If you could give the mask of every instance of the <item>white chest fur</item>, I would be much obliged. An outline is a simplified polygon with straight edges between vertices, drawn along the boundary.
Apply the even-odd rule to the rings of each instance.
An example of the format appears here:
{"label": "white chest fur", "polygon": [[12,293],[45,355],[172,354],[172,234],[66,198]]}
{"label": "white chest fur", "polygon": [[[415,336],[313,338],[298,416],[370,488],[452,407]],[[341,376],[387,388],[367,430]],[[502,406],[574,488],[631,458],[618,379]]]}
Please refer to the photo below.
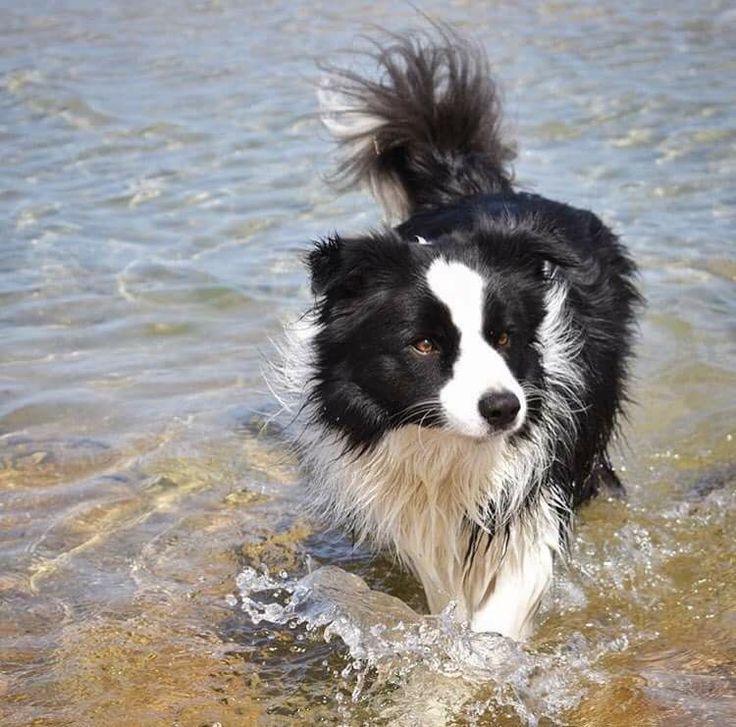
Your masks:
{"label": "white chest fur", "polygon": [[497,537],[481,534],[474,557],[466,558],[473,523],[482,528],[488,527],[487,506],[500,498],[505,488],[503,461],[520,454],[510,450],[503,440],[481,442],[435,430],[408,426],[387,434],[371,453],[341,464],[331,458],[329,468],[322,457],[312,459],[315,485],[311,488],[311,499],[322,512],[353,529],[357,538],[394,551],[422,582],[432,612],[438,612],[454,599],[475,630],[497,632],[518,639],[527,636],[537,606],[551,579],[554,554],[559,544],[559,524],[551,506],[542,499],[519,519],[509,521]]}

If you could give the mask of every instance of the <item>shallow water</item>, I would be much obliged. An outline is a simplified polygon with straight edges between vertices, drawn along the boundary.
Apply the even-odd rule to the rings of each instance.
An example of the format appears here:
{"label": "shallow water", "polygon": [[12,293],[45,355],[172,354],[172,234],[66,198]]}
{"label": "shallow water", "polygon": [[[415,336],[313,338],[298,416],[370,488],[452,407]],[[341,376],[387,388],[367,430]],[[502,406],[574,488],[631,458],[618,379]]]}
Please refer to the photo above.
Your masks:
{"label": "shallow water", "polygon": [[409,4],[350,1],[336,10],[328,3],[136,2],[121,4],[70,1],[3,5],[0,26],[0,291],[3,345],[0,349],[0,722],[5,725],[312,724],[425,724],[722,725],[736,718],[736,583],[734,576],[736,349],[735,171],[736,15],[729,4],[587,2],[425,3],[423,9],[482,37],[501,77],[510,124],[522,144],[517,175],[523,186],[598,211],[621,233],[640,263],[648,308],[642,327],[631,420],[615,459],[630,489],[627,503],[597,501],[581,513],[570,563],[560,573],[530,644],[469,635],[450,613],[426,618],[421,590],[398,567],[304,517],[297,468],[276,435],[259,425],[272,406],[259,369],[280,321],[302,309],[308,296],[298,254],[309,240],[334,229],[355,230],[377,222],[376,207],[361,193],[337,197],[320,179],[329,169],[329,143],[313,119],[314,58],[345,49],[368,22],[399,29],[418,22]]}

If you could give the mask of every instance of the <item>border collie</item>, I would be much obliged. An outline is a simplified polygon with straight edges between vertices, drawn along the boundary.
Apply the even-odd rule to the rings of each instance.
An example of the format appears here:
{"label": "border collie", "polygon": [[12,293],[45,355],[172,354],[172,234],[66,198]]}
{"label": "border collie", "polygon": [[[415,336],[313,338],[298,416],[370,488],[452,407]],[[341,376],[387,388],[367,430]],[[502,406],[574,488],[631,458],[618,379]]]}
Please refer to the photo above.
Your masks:
{"label": "border collie", "polygon": [[622,489],[606,452],[623,404],[639,294],[634,286],[636,267],[615,235],[594,213],[515,189],[510,165],[515,151],[502,135],[498,95],[482,50],[443,28],[432,34],[392,35],[371,54],[379,69],[375,80],[350,70],[334,69],[319,91],[323,121],[344,152],[337,176],[346,186],[367,185],[384,210],[387,226],[355,236],[332,235],[317,243],[307,256],[315,305],[288,331],[277,371],[281,386],[277,395],[292,417],[296,444],[309,473],[308,499],[329,523],[354,531],[356,538],[393,551],[421,581],[432,613],[455,601],[474,630],[525,638],[553,573],[554,561],[565,552],[573,510],[601,488]]}

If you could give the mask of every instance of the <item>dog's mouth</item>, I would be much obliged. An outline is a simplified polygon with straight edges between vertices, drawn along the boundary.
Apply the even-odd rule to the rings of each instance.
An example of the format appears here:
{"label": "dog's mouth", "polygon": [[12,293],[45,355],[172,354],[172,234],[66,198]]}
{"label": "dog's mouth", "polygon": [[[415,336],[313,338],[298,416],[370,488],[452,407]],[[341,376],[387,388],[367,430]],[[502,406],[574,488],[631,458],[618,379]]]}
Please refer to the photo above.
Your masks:
{"label": "dog's mouth", "polygon": [[524,402],[508,404],[491,401],[466,417],[458,416],[438,403],[423,405],[415,405],[393,417],[392,428],[398,429],[404,426],[414,426],[428,433],[444,434],[458,437],[481,444],[513,436],[523,428],[526,420],[526,408]]}
{"label": "dog's mouth", "polygon": [[498,427],[489,427],[485,433],[481,434],[464,434],[462,435],[481,443],[485,443],[491,441],[495,441],[508,438],[512,436],[520,430],[523,426],[523,421],[512,426]]}
{"label": "dog's mouth", "polygon": [[430,421],[428,418],[423,421],[404,422],[398,426],[414,426],[428,433],[456,437],[481,445],[509,438],[521,430],[524,426],[525,420],[522,418],[502,427],[485,424],[476,428],[450,421],[442,412],[437,412]]}
{"label": "dog's mouth", "polygon": [[506,438],[514,435],[523,428],[526,420],[525,412],[519,411],[505,421],[496,421],[492,422],[482,417],[475,417],[468,420],[464,420],[453,417],[451,413],[442,413],[442,423],[441,428],[445,431],[479,442],[484,442]]}

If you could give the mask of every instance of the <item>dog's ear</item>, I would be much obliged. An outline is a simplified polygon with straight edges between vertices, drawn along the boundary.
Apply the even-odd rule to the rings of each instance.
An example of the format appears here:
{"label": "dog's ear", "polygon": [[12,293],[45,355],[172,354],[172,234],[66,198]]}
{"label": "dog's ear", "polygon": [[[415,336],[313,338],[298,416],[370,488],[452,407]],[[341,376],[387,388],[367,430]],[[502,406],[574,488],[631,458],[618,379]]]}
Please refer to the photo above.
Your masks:
{"label": "dog's ear", "polygon": [[306,262],[311,274],[311,283],[312,291],[315,296],[323,296],[329,292],[344,297],[349,297],[357,293],[361,286],[362,275],[350,262],[346,249],[347,245],[345,240],[338,235],[334,235],[316,242],[314,249],[306,255]]}
{"label": "dog's ear", "polygon": [[390,285],[406,278],[411,256],[409,243],[390,230],[353,238],[345,238],[335,235],[317,242],[314,248],[307,256],[306,261],[311,273],[312,292],[317,297],[345,300],[361,295],[371,286]]}
{"label": "dog's ear", "polygon": [[566,240],[552,230],[544,233],[534,233],[525,235],[524,243],[520,248],[521,256],[534,263],[545,262],[561,268],[573,268],[580,265],[580,260]]}
{"label": "dog's ear", "polygon": [[571,247],[569,241],[560,233],[553,229],[537,230],[533,229],[521,230],[512,230],[510,235],[506,237],[505,245],[497,247],[494,251],[494,255],[500,255],[501,260],[513,260],[540,275],[546,275],[545,270],[549,265],[562,268],[574,268],[580,264],[580,260]]}
{"label": "dog's ear", "polygon": [[311,275],[311,284],[312,292],[316,295],[322,295],[326,290],[330,281],[338,271],[340,263],[342,239],[336,236],[323,239],[316,242],[314,248],[307,254],[305,259]]}
{"label": "dog's ear", "polygon": [[543,275],[547,265],[563,268],[573,268],[580,265],[580,261],[564,232],[550,225],[543,225],[533,218],[518,220],[511,218],[506,220],[482,219],[478,229],[482,238],[488,238],[489,244],[481,246],[482,254],[491,266],[508,264],[519,265]]}

